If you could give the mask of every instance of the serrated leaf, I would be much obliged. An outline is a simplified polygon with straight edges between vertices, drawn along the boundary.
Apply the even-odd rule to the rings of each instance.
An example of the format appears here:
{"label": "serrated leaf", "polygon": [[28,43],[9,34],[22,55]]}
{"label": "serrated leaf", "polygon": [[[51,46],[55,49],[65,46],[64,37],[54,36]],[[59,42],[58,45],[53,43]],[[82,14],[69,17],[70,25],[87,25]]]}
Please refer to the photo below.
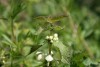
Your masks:
{"label": "serrated leaf", "polygon": [[53,47],[56,52],[54,54],[54,56],[53,56],[55,60],[60,61],[61,59],[61,54],[59,48],[55,46],[53,46]]}
{"label": "serrated leaf", "polygon": [[55,41],[54,46],[58,47],[61,53],[62,59],[60,60],[64,63],[70,64],[69,63],[69,61],[71,57],[72,53],[72,49],[69,49],[71,48],[66,46],[60,41],[57,42],[56,43]]}

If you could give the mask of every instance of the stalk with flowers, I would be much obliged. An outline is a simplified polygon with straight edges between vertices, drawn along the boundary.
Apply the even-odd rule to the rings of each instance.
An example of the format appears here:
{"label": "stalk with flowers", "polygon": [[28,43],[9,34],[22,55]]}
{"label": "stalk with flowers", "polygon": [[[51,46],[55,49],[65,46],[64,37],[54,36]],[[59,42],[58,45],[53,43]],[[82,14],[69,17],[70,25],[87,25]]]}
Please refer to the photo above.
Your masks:
{"label": "stalk with flowers", "polygon": [[[55,62],[58,64],[61,62],[67,63],[68,65],[68,60],[67,53],[64,52],[67,52],[69,50],[68,47],[67,47],[60,41],[58,37],[58,33],[55,33],[55,27],[57,27],[59,27],[57,25],[55,26],[54,23],[55,23],[60,19],[57,19],[57,17],[52,18],[50,17],[52,16],[48,17],[41,16],[36,18],[40,19],[41,19],[41,18],[45,20],[47,21],[45,22],[47,22],[49,26],[48,25],[49,29],[48,27],[49,33],[46,37],[45,39],[46,39],[48,47],[48,53],[46,55],[39,52],[38,56],[37,57],[38,60],[41,60],[43,58],[46,60],[47,64],[48,67],[52,67],[54,61]],[[64,15],[63,17],[63,15],[59,17],[58,15],[58,18],[62,17],[60,18],[64,17],[68,17]],[[53,53],[53,49],[57,50],[57,52],[55,53]]]}
{"label": "stalk with flowers", "polygon": [[45,59],[47,60],[48,64],[49,67],[51,61],[53,61],[53,58],[51,52],[52,50],[52,46],[53,42],[58,41],[58,34],[56,32],[54,35],[46,36],[47,42],[48,40],[49,52],[48,50],[49,53]]}

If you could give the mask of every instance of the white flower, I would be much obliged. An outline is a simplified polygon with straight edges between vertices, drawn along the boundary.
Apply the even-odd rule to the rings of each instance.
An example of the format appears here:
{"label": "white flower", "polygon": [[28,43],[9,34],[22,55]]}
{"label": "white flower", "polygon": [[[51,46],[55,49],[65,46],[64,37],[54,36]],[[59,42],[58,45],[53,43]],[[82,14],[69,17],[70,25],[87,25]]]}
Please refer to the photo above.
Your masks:
{"label": "white flower", "polygon": [[56,38],[53,38],[53,40],[58,41],[58,37],[54,37]]}
{"label": "white flower", "polygon": [[53,40],[56,41],[58,41],[58,34],[56,33],[55,32]]}
{"label": "white flower", "polygon": [[37,52],[35,53],[38,54],[43,53],[39,51]]}
{"label": "white flower", "polygon": [[52,43],[56,41],[58,41],[59,37],[58,39],[58,34],[56,32],[55,34],[50,36],[46,36],[46,39],[50,40],[51,44]]}
{"label": "white flower", "polygon": [[50,37],[48,36],[46,36],[46,39],[50,39]]}
{"label": "white flower", "polygon": [[49,41],[52,43],[53,43],[53,40]]}
{"label": "white flower", "polygon": [[2,61],[5,65],[6,61],[5,60]]}
{"label": "white flower", "polygon": [[55,32],[53,40],[56,41],[58,41],[58,34],[56,33]]}
{"label": "white flower", "polygon": [[53,51],[51,51],[51,54],[53,54]]}
{"label": "white flower", "polygon": [[53,36],[49,36],[50,40],[54,39],[53,38]]}
{"label": "white flower", "polygon": [[42,53],[41,55],[40,53],[37,57],[37,60],[41,60],[43,57]]}
{"label": "white flower", "polygon": [[47,55],[49,56],[45,56],[47,57],[45,58],[48,62],[53,61],[53,57],[51,55]]}
{"label": "white flower", "polygon": [[54,37],[58,37],[58,34],[56,33],[55,32]]}

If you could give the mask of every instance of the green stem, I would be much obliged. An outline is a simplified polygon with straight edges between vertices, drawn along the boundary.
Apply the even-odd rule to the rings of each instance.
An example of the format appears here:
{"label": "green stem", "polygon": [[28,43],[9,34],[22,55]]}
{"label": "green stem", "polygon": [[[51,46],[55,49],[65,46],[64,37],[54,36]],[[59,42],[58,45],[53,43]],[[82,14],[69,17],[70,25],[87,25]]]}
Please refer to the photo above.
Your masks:
{"label": "green stem", "polygon": [[[51,55],[52,46],[52,42],[51,44],[50,40],[48,40],[49,48],[48,47],[49,55]],[[50,28],[50,34],[52,34],[53,30],[53,24],[51,23],[49,23],[50,25],[51,30]],[[47,64],[48,66],[46,67],[51,67],[51,62],[47,62]]]}
{"label": "green stem", "polygon": [[[11,28],[11,38],[13,42],[15,42],[14,31],[14,27],[13,20],[14,19],[10,18]],[[12,51],[13,53],[12,46],[10,46],[11,51],[10,55],[11,65],[9,66],[13,67],[13,58]]]}
{"label": "green stem", "polygon": [[52,44],[49,44],[49,53],[51,56],[51,52]]}
{"label": "green stem", "polygon": [[[52,45],[53,44],[49,41],[51,40],[48,40],[48,51],[49,55],[51,55]],[[47,67],[52,67],[50,66],[51,62],[47,62]],[[53,29],[50,29],[50,33],[51,35],[51,30]]]}
{"label": "green stem", "polygon": [[13,43],[15,41],[14,30],[14,23],[12,18],[11,21],[11,32],[12,36],[11,36]]}
{"label": "green stem", "polygon": [[10,46],[11,51],[10,54],[10,58],[11,62],[10,66],[13,67],[13,60],[12,55],[13,57],[12,52],[12,47]]}
{"label": "green stem", "polygon": [[[52,44],[49,40],[49,54],[51,55]],[[50,23],[50,28],[51,26],[50,33],[51,34],[52,34],[53,28],[53,24]]]}

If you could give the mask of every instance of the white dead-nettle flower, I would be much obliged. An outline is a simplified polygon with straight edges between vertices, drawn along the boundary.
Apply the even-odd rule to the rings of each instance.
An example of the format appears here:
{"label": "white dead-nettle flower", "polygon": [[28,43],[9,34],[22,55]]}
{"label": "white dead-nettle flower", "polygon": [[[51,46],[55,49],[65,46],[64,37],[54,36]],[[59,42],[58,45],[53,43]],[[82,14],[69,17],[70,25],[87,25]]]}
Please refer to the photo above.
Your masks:
{"label": "white dead-nettle flower", "polygon": [[49,36],[50,40],[54,39],[53,38],[53,36]]}
{"label": "white dead-nettle flower", "polygon": [[58,37],[56,37],[52,39],[55,41],[58,41]]}
{"label": "white dead-nettle flower", "polygon": [[47,36],[46,35],[46,39],[49,39],[51,37]]}
{"label": "white dead-nettle flower", "polygon": [[44,54],[40,51],[38,51],[36,52],[37,58],[37,60],[42,60],[44,58]]}
{"label": "white dead-nettle flower", "polygon": [[38,60],[42,60],[43,58],[43,54],[38,54],[37,59]]}
{"label": "white dead-nettle flower", "polygon": [[53,40],[56,41],[58,41],[58,34],[56,33],[55,32]]}
{"label": "white dead-nettle flower", "polygon": [[52,43],[55,41],[51,40],[49,41]]}
{"label": "white dead-nettle flower", "polygon": [[5,60],[1,61],[5,64],[6,63]]}
{"label": "white dead-nettle flower", "polygon": [[47,55],[45,59],[46,59],[48,62],[53,61],[53,57],[51,55]]}
{"label": "white dead-nettle flower", "polygon": [[58,37],[58,34],[56,33],[55,32],[54,37]]}
{"label": "white dead-nettle flower", "polygon": [[38,54],[43,53],[39,51],[37,52],[35,53]]}
{"label": "white dead-nettle flower", "polygon": [[56,33],[52,36],[53,35],[49,36],[46,36],[46,39],[50,40],[51,44],[52,43],[56,41],[58,41],[59,37],[58,39],[58,34]]}
{"label": "white dead-nettle flower", "polygon": [[52,50],[51,53],[52,54],[54,54]]}

